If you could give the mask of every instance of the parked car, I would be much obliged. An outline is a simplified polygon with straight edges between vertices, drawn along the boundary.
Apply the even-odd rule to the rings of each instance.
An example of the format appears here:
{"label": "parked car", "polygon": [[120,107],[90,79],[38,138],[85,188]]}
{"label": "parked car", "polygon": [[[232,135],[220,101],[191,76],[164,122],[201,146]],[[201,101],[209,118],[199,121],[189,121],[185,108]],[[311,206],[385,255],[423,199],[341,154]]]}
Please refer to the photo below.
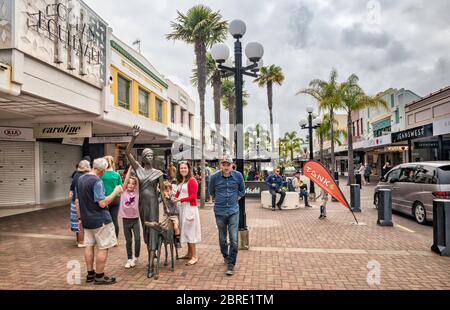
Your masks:
{"label": "parked car", "polygon": [[374,199],[375,206],[378,207],[378,191],[381,189],[392,189],[392,209],[413,216],[418,223],[423,224],[433,220],[433,199],[438,198],[450,199],[450,161],[436,161],[434,162],[423,162],[402,164],[395,167],[385,174],[375,188]]}

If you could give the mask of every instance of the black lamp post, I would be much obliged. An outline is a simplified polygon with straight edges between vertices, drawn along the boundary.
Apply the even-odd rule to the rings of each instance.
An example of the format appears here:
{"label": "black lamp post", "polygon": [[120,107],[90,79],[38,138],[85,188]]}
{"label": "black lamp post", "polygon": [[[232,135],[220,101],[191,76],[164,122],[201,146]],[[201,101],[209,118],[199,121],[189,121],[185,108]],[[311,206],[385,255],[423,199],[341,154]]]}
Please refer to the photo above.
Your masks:
{"label": "black lamp post", "polygon": [[[242,45],[240,40],[246,31],[246,26],[244,22],[240,20],[233,20],[230,24],[229,31],[235,40],[234,45],[234,68],[231,61],[226,62],[230,54],[228,46],[222,43],[214,44],[211,50],[211,55],[218,64],[218,68],[221,69],[221,77],[227,77],[234,76],[235,90],[236,114],[235,143],[236,165],[238,171],[244,174],[244,145],[243,122],[243,105],[242,101],[243,83],[243,74],[254,78],[258,77],[257,73],[262,64],[261,59],[264,53],[262,45],[256,42],[251,42],[246,45],[245,52],[248,59],[245,68],[242,63]],[[239,200],[239,206],[240,212],[239,225],[241,248],[248,249],[248,231],[246,223],[245,202],[245,197]]]}
{"label": "black lamp post", "polygon": [[[307,107],[308,117],[308,119],[303,119],[299,122],[299,126],[303,129],[308,129],[309,131],[309,138],[310,160],[314,160],[313,141],[313,129],[320,127],[321,123],[320,119],[316,118],[313,114],[313,108],[311,107]],[[314,182],[310,180],[310,192],[311,196],[315,199],[315,189]]]}

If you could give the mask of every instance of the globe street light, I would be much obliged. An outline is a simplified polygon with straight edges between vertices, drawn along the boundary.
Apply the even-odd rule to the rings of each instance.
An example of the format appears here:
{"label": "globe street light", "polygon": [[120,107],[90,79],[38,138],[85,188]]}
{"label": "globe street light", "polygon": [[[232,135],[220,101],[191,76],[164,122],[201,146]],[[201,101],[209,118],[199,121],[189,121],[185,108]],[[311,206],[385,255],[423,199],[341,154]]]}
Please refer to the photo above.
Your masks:
{"label": "globe street light", "polygon": [[[229,26],[229,31],[235,40],[234,45],[234,65],[228,60],[230,53],[227,45],[220,43],[214,44],[211,49],[211,54],[214,60],[218,63],[218,67],[221,71],[221,77],[225,78],[234,75],[236,108],[236,127],[235,141],[236,167],[238,171],[244,174],[244,155],[243,114],[242,94],[243,90],[243,75],[250,76],[256,78],[258,77],[257,73],[262,66],[262,59],[264,52],[264,48],[260,43],[254,42],[248,43],[245,48],[245,54],[248,59],[244,68],[242,61],[242,45],[240,40],[246,32],[246,24],[241,20],[233,20]],[[245,196],[239,200],[240,215],[239,222],[239,230],[240,234],[241,248],[248,249],[248,229],[246,224],[245,201]]]}
{"label": "globe street light", "polygon": [[[313,145],[313,129],[320,127],[322,120],[313,114],[314,108],[309,106],[305,109],[308,113],[308,119],[301,119],[299,122],[299,126],[303,129],[308,129],[309,131],[309,142],[310,156],[310,160],[314,160]],[[310,182],[310,193],[312,197],[313,200],[315,200],[315,188],[314,183],[311,179]]]}

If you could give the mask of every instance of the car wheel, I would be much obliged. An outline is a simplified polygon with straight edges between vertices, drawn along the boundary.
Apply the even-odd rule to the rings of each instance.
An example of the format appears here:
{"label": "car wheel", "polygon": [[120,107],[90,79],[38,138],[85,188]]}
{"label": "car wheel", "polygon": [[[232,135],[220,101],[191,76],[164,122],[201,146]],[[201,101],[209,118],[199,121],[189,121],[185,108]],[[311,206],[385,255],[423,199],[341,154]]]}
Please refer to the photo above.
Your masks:
{"label": "car wheel", "polygon": [[419,202],[415,204],[413,210],[413,214],[416,220],[419,224],[425,224],[426,222],[426,212],[425,208],[422,203]]}

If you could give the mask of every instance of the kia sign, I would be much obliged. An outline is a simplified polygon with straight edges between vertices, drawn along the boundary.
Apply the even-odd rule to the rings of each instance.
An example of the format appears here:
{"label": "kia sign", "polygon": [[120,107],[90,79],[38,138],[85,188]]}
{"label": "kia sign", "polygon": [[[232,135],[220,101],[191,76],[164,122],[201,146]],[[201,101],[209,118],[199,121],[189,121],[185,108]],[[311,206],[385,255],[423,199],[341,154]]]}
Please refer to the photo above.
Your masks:
{"label": "kia sign", "polygon": [[33,129],[29,128],[6,127],[0,127],[0,140],[19,141],[36,141],[33,137]]}

